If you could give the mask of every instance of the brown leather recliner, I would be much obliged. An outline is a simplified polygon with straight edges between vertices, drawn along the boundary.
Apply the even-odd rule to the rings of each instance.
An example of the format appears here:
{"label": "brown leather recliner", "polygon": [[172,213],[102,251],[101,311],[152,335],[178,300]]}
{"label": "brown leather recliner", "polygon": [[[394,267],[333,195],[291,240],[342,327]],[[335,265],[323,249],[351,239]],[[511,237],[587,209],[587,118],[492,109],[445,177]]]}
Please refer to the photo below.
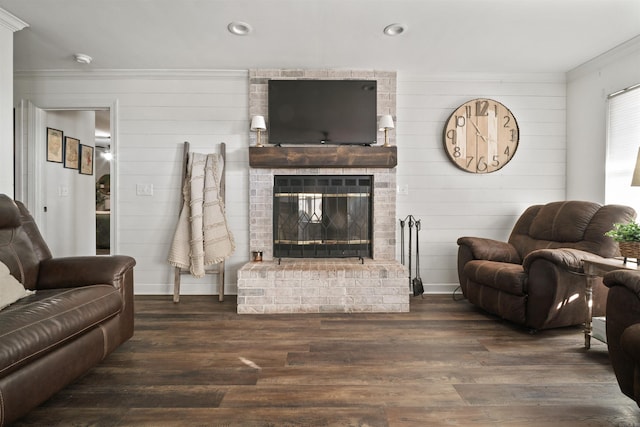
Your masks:
{"label": "brown leather recliner", "polygon": [[[545,329],[580,324],[585,321],[587,310],[585,298],[585,280],[582,259],[619,256],[618,244],[604,234],[616,223],[629,221],[635,218],[636,212],[630,207],[618,205],[604,205],[583,201],[563,201],[528,207],[520,217],[515,225],[507,242],[475,237],[462,237],[458,239],[458,271],[460,284],[463,294],[470,302],[486,311],[533,330]],[[607,290],[601,282],[594,285],[593,308],[594,316],[604,314]]]}
{"label": "brown leather recliner", "polygon": [[0,310],[0,426],[10,423],[28,412],[91,368],[133,335],[134,320],[133,297],[133,270],[136,260],[127,256],[85,256],[54,258],[25,206],[0,193],[0,261],[8,267],[10,274],[26,288],[37,291]]}
{"label": "brown leather recliner", "polygon": [[604,275],[604,283],[609,289],[607,301],[606,332],[609,356],[621,391],[636,402],[640,407],[640,272],[628,270],[616,270]]}

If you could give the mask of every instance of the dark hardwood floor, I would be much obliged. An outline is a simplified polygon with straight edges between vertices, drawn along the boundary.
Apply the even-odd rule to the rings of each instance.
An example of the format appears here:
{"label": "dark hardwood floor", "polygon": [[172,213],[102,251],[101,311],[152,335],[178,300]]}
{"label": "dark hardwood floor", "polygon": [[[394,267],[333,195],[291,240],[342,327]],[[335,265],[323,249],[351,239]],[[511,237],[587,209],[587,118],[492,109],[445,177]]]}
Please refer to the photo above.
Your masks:
{"label": "dark hardwood floor", "polygon": [[455,301],[449,296],[426,295],[424,299],[412,298],[410,314],[237,315],[235,298],[231,296],[221,303],[211,296],[182,296],[179,304],[172,303],[171,296],[137,296],[135,336],[94,369],[21,420],[16,426],[452,426],[640,426],[640,408],[620,392],[608,359],[607,346],[595,340],[590,350],[584,350],[581,327],[544,331],[534,335],[474,309],[467,301]]}

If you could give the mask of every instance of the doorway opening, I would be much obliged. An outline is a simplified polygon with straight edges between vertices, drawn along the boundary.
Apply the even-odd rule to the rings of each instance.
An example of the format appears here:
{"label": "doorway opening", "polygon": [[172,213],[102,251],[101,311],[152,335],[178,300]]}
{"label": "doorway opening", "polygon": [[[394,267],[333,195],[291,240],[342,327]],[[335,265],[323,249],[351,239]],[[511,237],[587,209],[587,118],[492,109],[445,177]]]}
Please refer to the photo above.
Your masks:
{"label": "doorway opening", "polygon": [[[117,126],[118,102],[90,101],[84,105],[62,100],[36,103],[22,99],[16,112],[15,189],[15,199],[23,201],[32,214],[40,230],[55,256],[70,256],[117,253],[117,211],[117,194],[114,190],[117,186]],[[83,154],[85,146],[91,154],[82,161],[82,168],[58,158],[50,157],[47,148],[49,127],[57,131],[58,139],[66,140],[70,136],[74,145],[81,146],[77,155]],[[104,242],[98,251],[96,228],[98,211],[108,211],[108,244]],[[101,164],[105,154],[113,154],[113,160]],[[92,169],[84,163],[90,157],[93,162]],[[100,187],[108,179],[109,186]],[[102,203],[98,210],[99,198]]]}

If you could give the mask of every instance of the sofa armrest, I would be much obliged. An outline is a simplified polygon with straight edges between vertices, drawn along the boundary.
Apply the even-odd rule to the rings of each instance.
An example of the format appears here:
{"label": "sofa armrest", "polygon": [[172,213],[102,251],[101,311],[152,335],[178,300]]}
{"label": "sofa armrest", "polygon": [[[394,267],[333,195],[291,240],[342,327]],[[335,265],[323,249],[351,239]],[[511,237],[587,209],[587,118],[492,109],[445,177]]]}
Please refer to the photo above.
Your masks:
{"label": "sofa armrest", "polygon": [[563,269],[576,273],[584,273],[583,260],[598,260],[603,258],[590,252],[568,248],[557,248],[555,249],[539,249],[531,252],[524,258],[523,265],[524,270],[528,272],[533,262],[539,259],[544,259]]}
{"label": "sofa armrest", "polygon": [[120,290],[126,273],[134,267],[136,263],[133,257],[120,255],[112,256],[84,256],[53,258],[40,262],[38,280],[36,289],[48,289],[78,287],[97,284],[111,284]]}
{"label": "sofa armrest", "polygon": [[494,261],[520,264],[521,260],[520,256],[514,246],[509,243],[486,238],[472,237],[460,237],[457,241],[457,245],[468,247],[474,259]]}

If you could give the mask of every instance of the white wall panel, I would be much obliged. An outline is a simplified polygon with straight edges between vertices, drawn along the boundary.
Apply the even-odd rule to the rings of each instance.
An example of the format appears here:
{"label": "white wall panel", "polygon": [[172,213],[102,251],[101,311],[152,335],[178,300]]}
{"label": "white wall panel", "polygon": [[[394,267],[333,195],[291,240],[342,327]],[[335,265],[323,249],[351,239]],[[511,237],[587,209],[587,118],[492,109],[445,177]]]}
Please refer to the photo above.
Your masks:
{"label": "white wall panel", "polygon": [[568,182],[567,186],[568,197],[589,199],[601,203],[605,202],[605,169],[607,117],[607,95],[640,83],[640,37],[636,37],[623,45],[598,57],[568,73],[567,94],[568,163]]}
{"label": "white wall panel", "polygon": [[[246,154],[248,145],[248,73],[243,71],[205,72],[97,72],[98,77],[58,72],[24,74],[15,76],[14,99],[30,99],[37,105],[49,108],[80,103],[112,104],[117,99],[119,108],[117,148],[118,182],[118,245],[114,252],[136,257],[136,293],[172,293],[173,270],[166,261],[180,206],[183,141],[190,141],[192,151],[207,153],[216,151],[220,142],[227,143],[227,210],[231,229],[236,236],[238,248],[227,264],[226,288],[229,293],[235,293],[236,269],[249,260],[247,245],[248,163]],[[211,283],[216,278],[209,276],[199,280],[183,275],[182,292],[188,294],[201,292],[214,293],[218,290]],[[136,184],[153,184],[153,196],[139,196],[136,192]]]}
{"label": "white wall panel", "polygon": [[[423,229],[420,236],[422,276],[427,289],[450,289],[457,283],[456,262],[456,239],[463,234],[505,239],[521,212],[529,205],[565,198],[565,87],[562,75],[522,75],[510,76],[465,75],[437,76],[399,73],[397,105],[398,185],[409,185],[409,195],[398,194],[398,216],[412,214],[422,219]],[[236,293],[236,270],[249,260],[248,211],[248,73],[215,71],[192,74],[188,72],[138,74],[131,72],[118,73],[114,71],[95,76],[36,73],[15,76],[15,99],[29,99],[42,106],[67,105],[77,100],[112,103],[117,99],[120,113],[118,142],[119,244],[117,251],[137,258],[136,293],[170,293],[172,289],[172,270],[165,262],[179,208],[182,141],[190,141],[193,151],[206,152],[222,141],[227,143],[227,211],[238,249],[227,262],[227,292]],[[501,171],[485,176],[466,173],[453,166],[444,153],[441,136],[445,120],[457,106],[474,97],[496,98],[512,110],[520,124],[521,140],[516,157]],[[183,293],[215,293],[211,278],[198,279],[183,276]],[[154,184],[154,196],[137,196],[137,183]]]}
{"label": "white wall panel", "polygon": [[[409,187],[409,195],[398,195],[398,213],[401,218],[410,213],[423,222],[420,237],[421,275],[427,287],[442,289],[439,285],[457,283],[456,254],[458,237],[466,235],[506,239],[519,215],[530,205],[565,199],[566,146],[565,107],[566,102],[564,75],[518,75],[502,76],[472,75],[436,76],[399,73],[397,107],[398,185]],[[444,124],[451,113],[464,102],[475,97],[493,98],[503,103],[514,113],[519,125],[521,138],[518,150],[512,161],[501,170],[487,175],[470,174],[457,168],[449,161],[443,148],[442,135]]]}
{"label": "white wall panel", "polygon": [[14,176],[13,135],[13,101],[11,88],[13,83],[13,31],[0,24],[0,50],[2,57],[0,64],[0,194],[5,194],[12,198],[14,197]]}

